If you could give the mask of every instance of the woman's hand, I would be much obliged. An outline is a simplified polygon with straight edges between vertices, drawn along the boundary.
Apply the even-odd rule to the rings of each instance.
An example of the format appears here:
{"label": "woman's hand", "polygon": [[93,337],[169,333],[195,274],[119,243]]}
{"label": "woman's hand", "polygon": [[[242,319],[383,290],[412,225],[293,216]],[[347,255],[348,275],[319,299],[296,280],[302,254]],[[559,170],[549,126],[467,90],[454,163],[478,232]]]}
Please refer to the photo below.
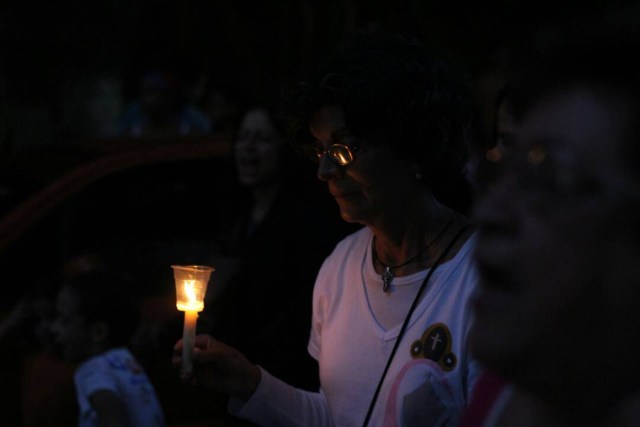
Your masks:
{"label": "woman's hand", "polygon": [[[240,352],[206,334],[196,335],[193,353],[193,372],[181,374],[182,380],[195,385],[201,385],[211,390],[225,393],[245,401],[249,399],[255,391],[260,380],[261,372],[257,365],[252,363]],[[179,340],[174,347],[173,365],[179,368],[182,363],[182,340]]]}

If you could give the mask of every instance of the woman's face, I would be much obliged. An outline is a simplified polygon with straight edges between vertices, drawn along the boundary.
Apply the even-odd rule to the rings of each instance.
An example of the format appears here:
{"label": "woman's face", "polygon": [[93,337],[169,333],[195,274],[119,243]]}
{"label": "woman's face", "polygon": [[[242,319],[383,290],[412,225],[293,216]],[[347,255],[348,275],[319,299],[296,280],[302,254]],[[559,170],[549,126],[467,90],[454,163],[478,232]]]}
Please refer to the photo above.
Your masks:
{"label": "woman's face", "polygon": [[235,157],[239,181],[243,185],[250,187],[255,187],[272,182],[279,177],[281,165],[281,156],[284,142],[276,130],[267,112],[260,109],[248,111],[242,120],[235,143]]}
{"label": "woman's face", "polygon": [[584,395],[616,392],[638,380],[640,349],[633,324],[640,322],[640,287],[636,286],[640,272],[637,242],[620,230],[632,225],[621,206],[633,199],[637,185],[623,162],[620,147],[624,138],[619,106],[587,90],[578,88],[558,95],[540,104],[527,116],[518,132],[515,146],[506,170],[495,186],[480,203],[476,212],[479,226],[476,256],[481,277],[481,286],[474,304],[475,320],[470,336],[470,345],[477,358],[517,383],[551,399],[565,399],[570,396],[589,401]]}
{"label": "woman's face", "polygon": [[327,154],[320,158],[317,174],[320,180],[327,182],[329,191],[338,204],[342,218],[346,221],[368,225],[376,224],[384,217],[399,217],[415,199],[415,191],[422,188],[415,178],[416,167],[409,161],[398,156],[389,145],[384,144],[376,146],[369,145],[364,141],[357,141],[347,129],[343,111],[338,107],[324,107],[314,114],[310,123],[310,131],[318,147],[325,148],[332,144],[339,143],[351,147],[356,159],[348,166],[337,165]]}

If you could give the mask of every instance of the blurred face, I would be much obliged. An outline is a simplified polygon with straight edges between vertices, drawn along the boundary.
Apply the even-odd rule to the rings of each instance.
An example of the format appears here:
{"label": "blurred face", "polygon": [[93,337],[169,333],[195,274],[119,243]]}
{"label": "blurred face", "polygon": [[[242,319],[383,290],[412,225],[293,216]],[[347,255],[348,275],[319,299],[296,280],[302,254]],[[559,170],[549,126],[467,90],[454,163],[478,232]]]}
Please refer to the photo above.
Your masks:
{"label": "blurred face", "polygon": [[396,216],[406,212],[407,205],[415,200],[415,192],[422,187],[415,179],[415,169],[408,160],[401,159],[388,145],[372,146],[363,141],[356,141],[347,128],[342,108],[334,107],[324,107],[313,115],[310,125],[310,131],[319,148],[325,148],[332,144],[340,143],[351,147],[356,159],[348,166],[342,166],[333,161],[328,154],[319,159],[318,176],[320,180],[327,182],[329,191],[339,205],[341,215],[344,220],[369,225],[374,224],[386,216]]}
{"label": "blurred face", "polygon": [[278,178],[280,171],[281,155],[284,143],[266,112],[262,110],[253,110],[246,114],[239,129],[235,145],[235,156],[239,181],[246,186],[253,187],[272,182]]}
{"label": "blurred face", "polygon": [[477,218],[480,223],[476,256],[482,279],[480,289],[473,307],[476,317],[470,336],[471,349],[481,361],[518,383],[549,399],[574,398],[589,402],[585,395],[617,392],[637,381],[639,352],[634,330],[640,318],[638,307],[640,300],[637,252],[630,236],[621,232],[625,221],[621,208],[634,192],[636,185],[623,165],[619,148],[622,138],[621,119],[615,112],[625,110],[585,89],[573,89],[540,103],[524,120],[503,175],[477,208]]}
{"label": "blurred face", "polygon": [[88,350],[91,340],[91,333],[90,328],[79,314],[79,302],[75,294],[67,288],[63,287],[60,291],[58,295],[56,304],[57,316],[52,326],[52,330],[56,346],[65,360],[71,362],[75,362],[83,360],[88,356]]}

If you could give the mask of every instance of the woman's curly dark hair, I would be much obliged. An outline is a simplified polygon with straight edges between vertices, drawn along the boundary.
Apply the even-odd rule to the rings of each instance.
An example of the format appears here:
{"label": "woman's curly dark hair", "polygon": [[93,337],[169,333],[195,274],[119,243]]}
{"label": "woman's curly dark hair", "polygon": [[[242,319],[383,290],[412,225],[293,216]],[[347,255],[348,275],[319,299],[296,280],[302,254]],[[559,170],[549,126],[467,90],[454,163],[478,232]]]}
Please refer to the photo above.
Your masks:
{"label": "woman's curly dark hair", "polygon": [[468,154],[468,136],[470,132],[472,108],[469,89],[464,79],[448,64],[432,55],[420,42],[395,35],[380,33],[358,33],[352,37],[335,58],[318,69],[307,79],[297,85],[290,95],[289,105],[290,133],[291,142],[300,147],[311,142],[308,126],[313,114],[324,106],[337,106],[343,109],[347,127],[356,138],[373,145],[387,144],[393,147],[399,154],[420,162],[426,184],[435,189],[440,183],[456,176],[460,176]]}

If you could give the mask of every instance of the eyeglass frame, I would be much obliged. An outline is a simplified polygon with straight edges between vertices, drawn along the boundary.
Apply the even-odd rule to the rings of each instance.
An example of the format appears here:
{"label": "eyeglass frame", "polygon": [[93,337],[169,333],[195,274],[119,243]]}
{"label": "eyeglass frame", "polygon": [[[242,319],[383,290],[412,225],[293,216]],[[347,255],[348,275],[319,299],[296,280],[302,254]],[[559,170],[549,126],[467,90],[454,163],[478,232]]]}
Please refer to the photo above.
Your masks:
{"label": "eyeglass frame", "polygon": [[[312,148],[311,157],[314,161],[318,163],[325,155],[329,154],[329,158],[336,164],[340,166],[348,166],[354,163],[356,159],[355,153],[361,148],[359,146],[343,144],[344,143],[335,143],[329,145],[325,147],[316,146]],[[336,148],[340,149],[344,149],[348,153],[349,161],[345,163],[340,161],[338,156],[334,154]]]}

